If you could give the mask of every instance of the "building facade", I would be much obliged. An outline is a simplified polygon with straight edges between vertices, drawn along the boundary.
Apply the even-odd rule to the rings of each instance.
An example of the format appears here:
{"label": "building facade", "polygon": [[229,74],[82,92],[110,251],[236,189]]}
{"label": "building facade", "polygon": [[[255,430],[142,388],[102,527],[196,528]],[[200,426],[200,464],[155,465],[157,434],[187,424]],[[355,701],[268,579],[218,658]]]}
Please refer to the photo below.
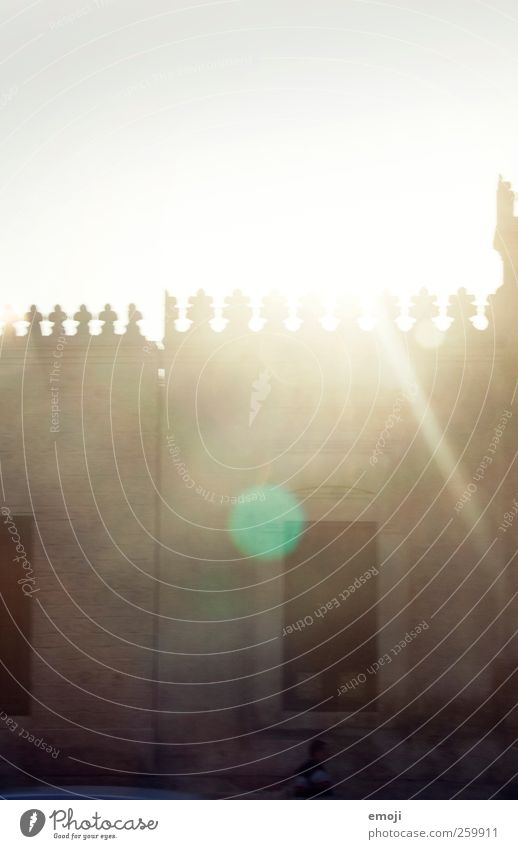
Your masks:
{"label": "building facade", "polygon": [[164,344],[154,345],[141,336],[134,310],[122,336],[114,332],[115,316],[107,304],[101,335],[90,335],[88,311],[79,310],[75,335],[68,335],[56,308],[50,335],[42,335],[36,308],[27,315],[27,334],[19,337],[7,323],[0,338],[2,533],[2,694],[0,735],[4,781],[160,783],[214,795],[282,795],[285,779],[303,759],[307,741],[322,734],[329,740],[338,795],[359,795],[384,785],[388,798],[416,791],[446,794],[449,780],[484,788],[509,781],[517,769],[511,745],[516,735],[516,530],[518,526],[517,427],[517,297],[518,227],[510,185],[499,182],[495,247],[503,257],[503,283],[485,309],[460,291],[445,308],[423,292],[404,314],[388,296],[367,318],[352,298],[336,303],[334,331],[323,328],[319,301],[301,300],[298,329],[287,330],[288,307],[281,297],[264,299],[261,330],[250,331],[251,306],[238,292],[226,301],[224,330],[212,330],[213,303],[202,291],[190,301],[187,330],[175,298],[166,295]]}

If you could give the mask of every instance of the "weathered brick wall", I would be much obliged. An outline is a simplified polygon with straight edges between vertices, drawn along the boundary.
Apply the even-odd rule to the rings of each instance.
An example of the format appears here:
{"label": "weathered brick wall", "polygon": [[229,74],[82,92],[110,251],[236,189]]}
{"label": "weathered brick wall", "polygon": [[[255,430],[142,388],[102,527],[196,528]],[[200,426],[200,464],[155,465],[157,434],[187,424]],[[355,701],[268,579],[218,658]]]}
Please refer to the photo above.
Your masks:
{"label": "weathered brick wall", "polygon": [[[468,321],[473,309],[461,298],[455,305],[456,321],[448,333],[438,334],[425,310],[407,335],[384,318],[373,333],[362,332],[344,306],[338,328],[328,333],[309,318],[297,332],[286,331],[281,307],[267,313],[263,331],[251,333],[246,308],[235,309],[225,330],[217,334],[206,324],[212,313],[204,297],[193,299],[188,332],[178,332],[174,306],[166,321],[165,351],[159,351],[133,329],[119,337],[108,328],[100,335],[54,336],[1,337],[1,451],[4,503],[13,513],[34,516],[33,564],[37,590],[32,597],[32,713],[13,720],[60,751],[55,758],[0,723],[6,772],[11,761],[28,774],[118,776],[129,781],[140,773],[190,773],[211,768],[236,773],[281,771],[286,760],[273,754],[329,727],[335,735],[379,727],[414,728],[424,721],[431,734],[448,717],[475,727],[500,720],[512,704],[512,689],[499,686],[514,667],[515,570],[505,567],[515,550],[516,526],[498,530],[517,492],[513,460],[516,441],[514,338],[500,332],[515,306],[509,284],[494,298],[489,329],[482,334]],[[380,664],[367,698],[327,691],[331,677],[299,685],[316,698],[334,698],[332,711],[287,710],[285,664],[293,662],[284,636],[286,589],[283,558],[259,559],[242,554],[229,533],[230,518],[243,491],[261,492],[271,486],[292,494],[302,507],[306,524],[368,522],[376,528],[377,599],[374,612],[358,608],[366,621],[358,632],[370,645],[369,664],[388,653],[391,662]],[[334,612],[332,662],[342,680],[365,671],[350,660],[350,607],[345,603]],[[346,533],[324,562],[352,581],[351,551]],[[307,595],[308,612],[336,593],[334,578]],[[391,649],[422,620],[429,627],[395,656]],[[492,444],[491,461],[473,481]],[[296,548],[289,561],[303,570]]]}
{"label": "weathered brick wall", "polygon": [[[162,550],[162,570],[183,588],[165,588],[161,595],[162,609],[185,621],[164,621],[160,637],[170,646],[178,645],[182,655],[160,656],[164,676],[184,683],[161,691],[161,706],[183,711],[180,716],[161,716],[162,739],[208,743],[190,750],[190,763],[218,768],[240,762],[246,772],[246,760],[238,751],[258,738],[267,751],[269,736],[302,739],[309,729],[376,728],[380,723],[410,728],[425,723],[425,734],[451,721],[467,719],[469,727],[492,725],[504,715],[506,700],[492,697],[506,657],[512,661],[514,644],[505,645],[511,620],[506,612],[509,574],[505,569],[508,540],[497,533],[509,497],[515,427],[512,354],[499,333],[499,317],[512,307],[507,289],[494,300],[490,326],[483,334],[469,320],[476,310],[462,297],[454,304],[455,323],[449,333],[439,333],[425,313],[406,335],[385,321],[371,334],[363,333],[346,320],[333,334],[310,328],[291,333],[272,319],[260,333],[250,334],[231,324],[218,335],[200,323],[180,335],[169,322],[165,369],[167,422],[164,459],[162,533],[172,551]],[[284,590],[282,563],[240,559],[226,532],[233,502],[247,487],[282,485],[301,501],[308,521],[376,522],[378,555],[377,654],[392,657],[376,674],[377,698],[360,712],[342,696],[335,713],[287,712],[282,705],[284,651],[282,641]],[[488,451],[503,415],[508,423],[472,496],[457,507]],[[270,386],[251,426],[249,419],[252,392],[266,369]],[[395,658],[390,650],[424,619],[429,627]],[[345,575],[348,551],[344,537],[343,566]],[[343,626],[348,622],[347,607],[342,608]],[[343,637],[344,657],[351,645]],[[229,738],[217,746],[208,741]]]}
{"label": "weathered brick wall", "polygon": [[43,770],[65,774],[85,771],[82,765],[70,760],[68,755],[115,769],[147,763],[152,758],[152,748],[125,742],[153,739],[153,671],[156,546],[155,539],[158,405],[156,349],[141,338],[126,338],[107,334],[97,337],[30,336],[11,339],[4,335],[0,365],[3,492],[5,503],[14,514],[33,514],[35,545],[32,558],[37,590],[32,597],[31,716],[17,718],[20,725],[54,745],[61,754],[52,760],[0,724],[5,755],[27,770]]}

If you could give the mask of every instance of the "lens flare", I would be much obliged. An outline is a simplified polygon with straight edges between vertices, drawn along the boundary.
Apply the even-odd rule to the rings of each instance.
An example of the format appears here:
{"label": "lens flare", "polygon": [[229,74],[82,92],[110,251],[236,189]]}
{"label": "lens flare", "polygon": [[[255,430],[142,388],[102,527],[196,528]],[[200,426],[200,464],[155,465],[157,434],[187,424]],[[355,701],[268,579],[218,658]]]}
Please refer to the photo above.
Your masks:
{"label": "lens flare", "polygon": [[229,531],[236,548],[244,554],[258,559],[270,561],[280,558],[296,548],[304,526],[304,513],[298,502],[292,494],[277,487],[264,486],[247,490],[239,498],[237,504],[233,506],[229,518]]}

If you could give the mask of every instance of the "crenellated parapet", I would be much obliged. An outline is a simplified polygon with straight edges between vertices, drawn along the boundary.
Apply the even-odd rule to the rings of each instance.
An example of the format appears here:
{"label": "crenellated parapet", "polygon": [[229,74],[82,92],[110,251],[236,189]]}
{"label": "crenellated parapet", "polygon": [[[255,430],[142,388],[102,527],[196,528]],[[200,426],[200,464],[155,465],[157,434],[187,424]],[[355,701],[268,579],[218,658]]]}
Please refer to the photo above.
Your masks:
{"label": "crenellated parapet", "polygon": [[165,340],[170,341],[178,335],[189,333],[217,334],[256,331],[304,333],[347,333],[361,331],[365,333],[375,332],[388,325],[403,336],[423,322],[428,322],[439,334],[448,334],[453,327],[457,330],[462,326],[465,333],[473,331],[480,332],[490,327],[490,301],[471,295],[463,288],[448,297],[438,296],[421,289],[416,295],[398,297],[387,292],[366,297],[361,294],[342,294],[333,301],[316,293],[303,295],[299,298],[288,297],[276,291],[269,292],[259,299],[253,298],[237,289],[220,304],[202,289],[183,303],[176,296],[165,293]]}
{"label": "crenellated parapet", "polygon": [[134,304],[129,305],[126,320],[121,322],[115,311],[108,302],[97,315],[92,314],[83,303],[75,313],[67,314],[58,303],[46,316],[33,303],[22,317],[8,308],[0,318],[0,337],[3,347],[32,345],[36,344],[43,348],[52,347],[59,338],[66,337],[68,343],[77,344],[94,341],[100,344],[127,343],[138,343],[143,344],[145,340],[140,329],[140,324],[143,317]]}
{"label": "crenellated parapet", "polygon": [[[387,291],[369,293],[347,285],[333,297],[316,287],[313,292],[290,296],[274,291],[257,296],[237,290],[222,298],[201,289],[189,296],[165,293],[164,328],[163,338],[166,348],[178,346],[184,334],[207,340],[220,335],[237,335],[250,332],[293,333],[325,339],[326,334],[334,333],[351,341],[360,334],[396,334],[404,344],[415,342],[425,349],[467,344],[470,338],[478,348],[493,338],[500,348],[518,346],[515,329],[518,312],[518,218],[515,214],[515,195],[509,182],[500,178],[497,189],[495,247],[502,259],[503,269],[502,282],[495,294],[485,297],[469,292],[469,284],[448,295],[439,295],[425,289],[399,296]],[[7,310],[0,317],[0,339],[3,350],[28,345],[51,346],[57,337],[65,337],[72,345],[91,344],[98,346],[146,344],[141,327],[143,316],[134,303],[130,304],[125,317],[119,317],[109,302],[95,315],[83,303],[73,314],[67,314],[58,303],[46,316],[33,303],[22,317]]]}
{"label": "crenellated parapet", "polygon": [[[365,298],[344,294],[333,302],[316,294],[303,295],[298,300],[273,291],[259,299],[250,297],[240,291],[233,292],[223,301],[218,301],[203,290],[184,301],[166,292],[164,320],[164,341],[166,346],[177,344],[185,334],[206,338],[255,332],[307,334],[317,337],[334,333],[349,338],[380,333],[389,328],[404,339],[407,334],[413,336],[418,329],[426,324],[447,341],[471,335],[478,336],[491,325],[492,300],[478,300],[462,289],[447,298],[439,298],[423,290],[413,297],[397,297],[385,292],[378,297]],[[57,338],[64,337],[73,345],[142,345],[146,341],[141,328],[143,314],[131,303],[123,321],[108,302],[98,314],[93,314],[83,303],[73,314],[67,314],[58,303],[46,316],[34,304],[21,316],[6,312],[0,322],[0,339],[3,348],[39,345],[44,349],[52,345]]]}

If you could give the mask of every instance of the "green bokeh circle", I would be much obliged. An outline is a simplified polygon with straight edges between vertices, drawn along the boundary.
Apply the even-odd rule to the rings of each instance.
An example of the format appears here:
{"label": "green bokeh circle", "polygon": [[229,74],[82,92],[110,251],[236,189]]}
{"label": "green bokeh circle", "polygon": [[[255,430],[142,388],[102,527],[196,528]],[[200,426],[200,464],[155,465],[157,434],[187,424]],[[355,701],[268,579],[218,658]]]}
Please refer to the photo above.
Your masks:
{"label": "green bokeh circle", "polygon": [[281,558],[296,548],[304,527],[304,513],[298,502],[292,494],[278,487],[261,486],[248,489],[239,496],[237,504],[233,505],[229,517],[229,531],[236,548],[244,554],[263,560],[273,560]]}

